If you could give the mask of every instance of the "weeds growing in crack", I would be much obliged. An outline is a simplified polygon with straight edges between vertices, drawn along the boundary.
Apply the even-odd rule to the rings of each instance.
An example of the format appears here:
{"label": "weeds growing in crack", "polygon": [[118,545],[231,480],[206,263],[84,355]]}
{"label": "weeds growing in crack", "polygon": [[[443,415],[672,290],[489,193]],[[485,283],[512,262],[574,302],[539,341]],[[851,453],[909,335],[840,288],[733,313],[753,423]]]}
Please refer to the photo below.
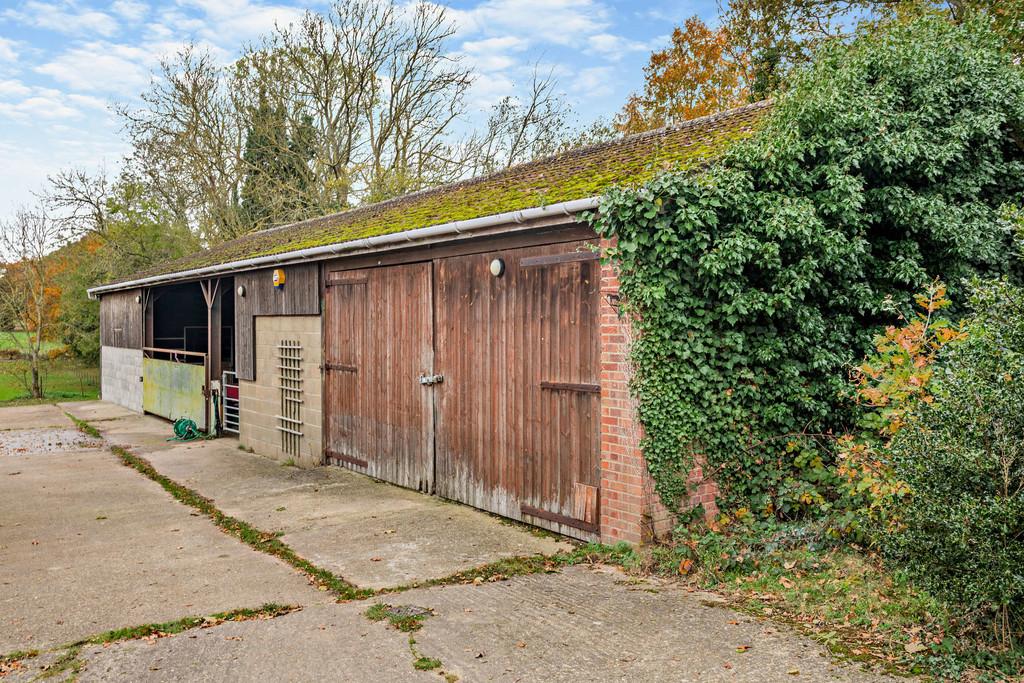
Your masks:
{"label": "weeds growing in crack", "polygon": [[167,622],[146,624],[111,630],[89,638],[75,645],[88,644],[104,644],[153,636],[172,635],[196,628],[213,626],[228,621],[242,621],[266,618],[272,618],[293,612],[301,608],[293,605],[281,605],[274,603],[267,603],[258,608],[246,608],[223,612],[204,617],[189,617]]}
{"label": "weeds growing in crack", "polygon": [[85,662],[78,657],[82,648],[82,644],[76,644],[68,647],[66,651],[52,663],[46,666],[43,672],[34,680],[42,680],[54,678],[68,672],[70,675],[68,680],[75,680],[77,676],[85,667]]}

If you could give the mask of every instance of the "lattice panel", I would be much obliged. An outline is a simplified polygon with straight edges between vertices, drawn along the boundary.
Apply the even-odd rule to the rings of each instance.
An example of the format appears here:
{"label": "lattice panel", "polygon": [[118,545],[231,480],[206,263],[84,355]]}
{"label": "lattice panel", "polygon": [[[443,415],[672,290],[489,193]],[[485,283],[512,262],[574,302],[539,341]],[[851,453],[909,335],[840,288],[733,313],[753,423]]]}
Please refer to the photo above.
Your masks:
{"label": "lattice panel", "polygon": [[299,456],[303,437],[302,424],[303,385],[302,368],[302,346],[298,340],[281,340],[277,347],[279,391],[280,395],[280,412],[277,416],[277,427],[281,435],[281,447],[284,454]]}

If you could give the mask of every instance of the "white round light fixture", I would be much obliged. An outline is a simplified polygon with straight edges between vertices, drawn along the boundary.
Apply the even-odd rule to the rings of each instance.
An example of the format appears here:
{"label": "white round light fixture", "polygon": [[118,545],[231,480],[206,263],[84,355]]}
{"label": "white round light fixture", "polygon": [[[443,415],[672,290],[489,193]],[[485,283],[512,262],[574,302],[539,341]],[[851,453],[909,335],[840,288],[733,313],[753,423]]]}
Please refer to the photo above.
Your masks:
{"label": "white round light fixture", "polygon": [[239,297],[244,297],[246,292],[245,287],[244,285],[239,285],[236,290]]}
{"label": "white round light fixture", "polygon": [[499,258],[494,258],[490,263],[490,271],[492,275],[496,277],[500,277],[504,273],[505,269],[505,264],[503,260]]}

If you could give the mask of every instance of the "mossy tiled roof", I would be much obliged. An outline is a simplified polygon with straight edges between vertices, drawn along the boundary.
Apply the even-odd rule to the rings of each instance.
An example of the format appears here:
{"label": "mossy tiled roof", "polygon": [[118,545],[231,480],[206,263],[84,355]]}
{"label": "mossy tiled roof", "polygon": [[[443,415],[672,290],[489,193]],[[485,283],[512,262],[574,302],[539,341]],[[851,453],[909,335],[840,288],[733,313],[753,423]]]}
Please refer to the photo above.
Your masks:
{"label": "mossy tiled roof", "polygon": [[352,240],[596,196],[613,186],[642,183],[661,170],[696,168],[721,154],[730,142],[750,134],[771,103],[760,102],[722,113],[697,119],[679,125],[630,136],[523,164],[494,174],[434,188],[374,204],[253,233],[131,276],[125,281],[224,264],[255,257],[283,254],[301,249],[342,243]]}

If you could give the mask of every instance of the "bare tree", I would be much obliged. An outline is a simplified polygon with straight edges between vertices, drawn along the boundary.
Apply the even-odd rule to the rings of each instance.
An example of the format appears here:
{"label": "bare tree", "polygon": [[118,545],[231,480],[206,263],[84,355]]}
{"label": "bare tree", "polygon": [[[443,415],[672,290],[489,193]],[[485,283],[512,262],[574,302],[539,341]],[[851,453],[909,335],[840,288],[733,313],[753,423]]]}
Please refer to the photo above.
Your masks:
{"label": "bare tree", "polygon": [[242,156],[244,148],[245,124],[233,98],[223,69],[208,52],[190,46],[185,48],[172,59],[163,61],[148,90],[142,94],[143,105],[136,109],[125,107],[119,109],[133,148],[129,167],[162,195],[165,204],[185,213],[202,239],[211,242],[236,236],[244,232],[246,227],[239,214],[239,194],[244,171]]}
{"label": "bare tree", "polygon": [[470,171],[473,176],[506,169],[516,164],[557,152],[572,146],[572,140],[579,137],[583,141],[582,134],[574,133],[569,123],[570,108],[563,95],[559,92],[552,72],[543,75],[535,64],[528,87],[522,96],[506,96],[493,107],[484,131],[471,137],[469,144]]}
{"label": "bare tree", "polygon": [[49,338],[56,323],[55,306],[59,293],[53,283],[59,263],[52,253],[62,243],[62,229],[60,223],[51,219],[40,206],[32,210],[20,209],[11,220],[0,223],[0,305],[4,318],[13,323],[15,332],[14,341],[29,364],[29,377],[25,386],[33,398],[43,398],[42,365],[44,359],[43,344]]}

